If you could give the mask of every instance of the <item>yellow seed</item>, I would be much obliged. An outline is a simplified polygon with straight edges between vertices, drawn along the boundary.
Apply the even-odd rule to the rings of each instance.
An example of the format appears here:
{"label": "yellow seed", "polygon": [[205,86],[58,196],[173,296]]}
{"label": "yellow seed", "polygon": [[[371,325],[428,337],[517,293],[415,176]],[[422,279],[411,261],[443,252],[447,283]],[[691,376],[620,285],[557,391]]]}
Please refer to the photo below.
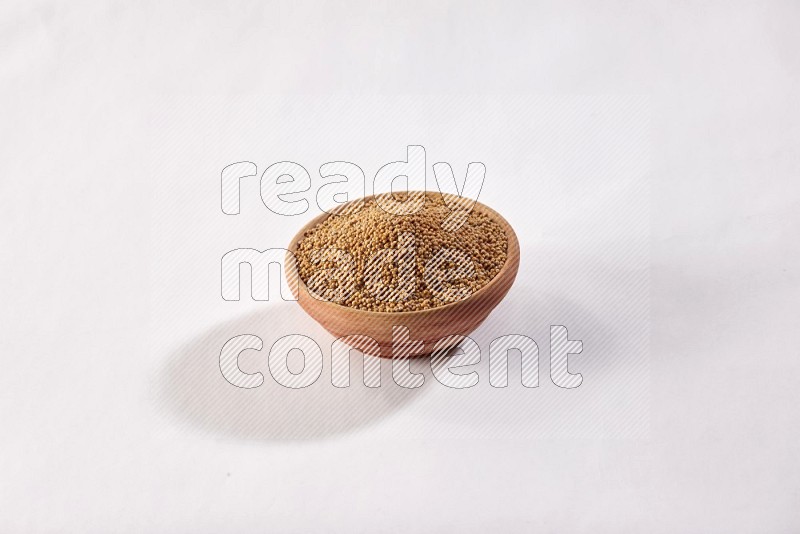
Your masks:
{"label": "yellow seed", "polygon": [[[423,208],[411,215],[394,215],[381,209],[374,199],[366,200],[361,210],[348,215],[332,215],[305,233],[297,247],[297,261],[300,276],[307,285],[317,271],[337,267],[335,260],[313,263],[314,251],[329,248],[343,250],[353,258],[355,269],[341,273],[349,279],[332,281],[322,277],[317,287],[313,283],[308,287],[320,295],[328,289],[336,293],[341,284],[351,285],[353,292],[339,303],[363,310],[396,312],[429,309],[449,303],[440,299],[435,291],[428,287],[424,274],[426,264],[441,248],[459,251],[471,260],[475,274],[450,281],[443,279],[431,280],[444,288],[467,289],[475,293],[499,273],[507,258],[507,237],[502,227],[485,213],[473,210],[464,226],[451,233],[441,226],[450,213],[440,194],[426,193]],[[365,270],[370,259],[380,250],[397,248],[401,232],[414,235],[413,290],[402,298],[384,300],[372,294],[365,279]],[[398,263],[394,262],[384,266],[378,274],[387,288],[393,288],[395,294],[400,294],[404,280]],[[458,271],[459,265],[451,260],[442,263],[442,268]],[[408,195],[401,192],[394,197],[403,201]]]}

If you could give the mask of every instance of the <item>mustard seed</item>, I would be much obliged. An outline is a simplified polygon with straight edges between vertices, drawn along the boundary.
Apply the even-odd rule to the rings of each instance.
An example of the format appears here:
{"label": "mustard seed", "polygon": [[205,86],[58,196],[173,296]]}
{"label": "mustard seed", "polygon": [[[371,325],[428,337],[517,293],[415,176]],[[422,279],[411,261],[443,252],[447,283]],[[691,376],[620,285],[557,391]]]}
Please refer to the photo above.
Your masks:
{"label": "mustard seed", "polygon": [[[330,216],[307,232],[297,244],[296,256],[299,276],[315,296],[347,306],[368,311],[397,312],[430,309],[463,299],[488,284],[500,271],[506,261],[508,240],[502,226],[476,206],[457,230],[443,223],[452,212],[439,193],[412,193],[424,196],[425,201],[421,209],[412,214],[396,215],[383,210],[373,198],[365,199],[360,210],[343,210]],[[395,194],[393,199],[403,201],[407,194]]]}

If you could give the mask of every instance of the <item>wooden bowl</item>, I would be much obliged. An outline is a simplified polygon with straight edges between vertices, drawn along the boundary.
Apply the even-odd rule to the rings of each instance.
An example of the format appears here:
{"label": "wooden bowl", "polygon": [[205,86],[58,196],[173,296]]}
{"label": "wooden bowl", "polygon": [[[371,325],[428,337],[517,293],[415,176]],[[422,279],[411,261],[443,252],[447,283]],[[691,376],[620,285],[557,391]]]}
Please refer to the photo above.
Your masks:
{"label": "wooden bowl", "polygon": [[[473,209],[485,213],[503,227],[508,241],[506,262],[497,275],[486,285],[465,299],[434,308],[416,311],[400,312],[376,312],[353,308],[316,298],[310,292],[298,273],[296,263],[290,260],[296,252],[298,243],[306,232],[331,215],[327,213],[321,214],[302,227],[292,240],[288,248],[285,270],[291,291],[302,308],[323,327],[338,338],[358,334],[370,337],[377,341],[380,350],[378,355],[368,346],[354,347],[370,355],[392,358],[392,336],[393,326],[405,326],[410,330],[410,340],[420,340],[424,342],[424,351],[411,356],[429,355],[437,341],[448,336],[467,335],[478,327],[507,294],[517,275],[520,258],[519,242],[513,229],[499,213],[477,201]],[[443,343],[441,348],[458,344],[458,338],[448,344]],[[337,207],[336,212],[345,209],[350,203]]]}

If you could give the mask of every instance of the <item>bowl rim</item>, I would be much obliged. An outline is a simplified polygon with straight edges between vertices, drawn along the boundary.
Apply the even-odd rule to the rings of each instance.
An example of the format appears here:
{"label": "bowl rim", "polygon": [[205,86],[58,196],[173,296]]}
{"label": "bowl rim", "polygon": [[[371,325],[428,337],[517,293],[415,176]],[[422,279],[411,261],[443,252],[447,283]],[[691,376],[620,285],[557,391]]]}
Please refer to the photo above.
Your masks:
{"label": "bowl rim", "polygon": [[[286,261],[284,270],[288,278],[290,268],[297,279],[297,287],[298,293],[294,295],[300,304],[300,292],[304,291],[321,306],[327,307],[332,311],[353,313],[383,317],[395,317],[399,318],[444,312],[463,306],[477,297],[486,294],[512,270],[518,267],[520,254],[518,238],[512,227],[505,218],[492,208],[472,198],[475,202],[472,210],[476,209],[490,216],[501,225],[506,234],[507,240],[507,254],[506,261],[496,275],[485,285],[467,297],[458,301],[427,309],[404,311],[374,311],[351,307],[334,302],[316,298],[310,291],[301,277],[295,261]],[[378,193],[354,199],[339,205],[329,212],[323,212],[301,227],[290,242],[286,252],[296,257],[297,246],[306,231],[354,203],[371,199],[377,196],[385,195],[391,193]],[[456,199],[465,197],[437,191],[421,191],[415,190],[408,193],[439,194],[443,197],[448,197]],[[289,284],[291,291],[293,284]],[[517,259],[512,262],[512,257]]]}

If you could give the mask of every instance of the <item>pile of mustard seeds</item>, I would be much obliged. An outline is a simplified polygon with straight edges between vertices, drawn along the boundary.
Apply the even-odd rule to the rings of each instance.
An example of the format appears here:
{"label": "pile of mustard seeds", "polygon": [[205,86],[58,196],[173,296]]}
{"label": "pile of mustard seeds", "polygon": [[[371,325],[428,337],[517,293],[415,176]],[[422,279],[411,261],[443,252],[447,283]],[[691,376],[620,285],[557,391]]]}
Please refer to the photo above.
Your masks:
{"label": "pile of mustard seeds", "polygon": [[[439,193],[424,193],[425,200],[421,209],[410,215],[396,215],[383,210],[373,198],[364,200],[360,210],[332,215],[305,233],[297,245],[296,255],[299,276],[315,296],[346,306],[369,311],[396,312],[430,309],[463,299],[483,287],[499,273],[507,258],[507,236],[500,225],[475,207],[461,226],[455,232],[442,229],[442,223],[452,213]],[[394,200],[404,201],[404,194],[394,194]],[[386,256],[395,250],[395,256]]]}

